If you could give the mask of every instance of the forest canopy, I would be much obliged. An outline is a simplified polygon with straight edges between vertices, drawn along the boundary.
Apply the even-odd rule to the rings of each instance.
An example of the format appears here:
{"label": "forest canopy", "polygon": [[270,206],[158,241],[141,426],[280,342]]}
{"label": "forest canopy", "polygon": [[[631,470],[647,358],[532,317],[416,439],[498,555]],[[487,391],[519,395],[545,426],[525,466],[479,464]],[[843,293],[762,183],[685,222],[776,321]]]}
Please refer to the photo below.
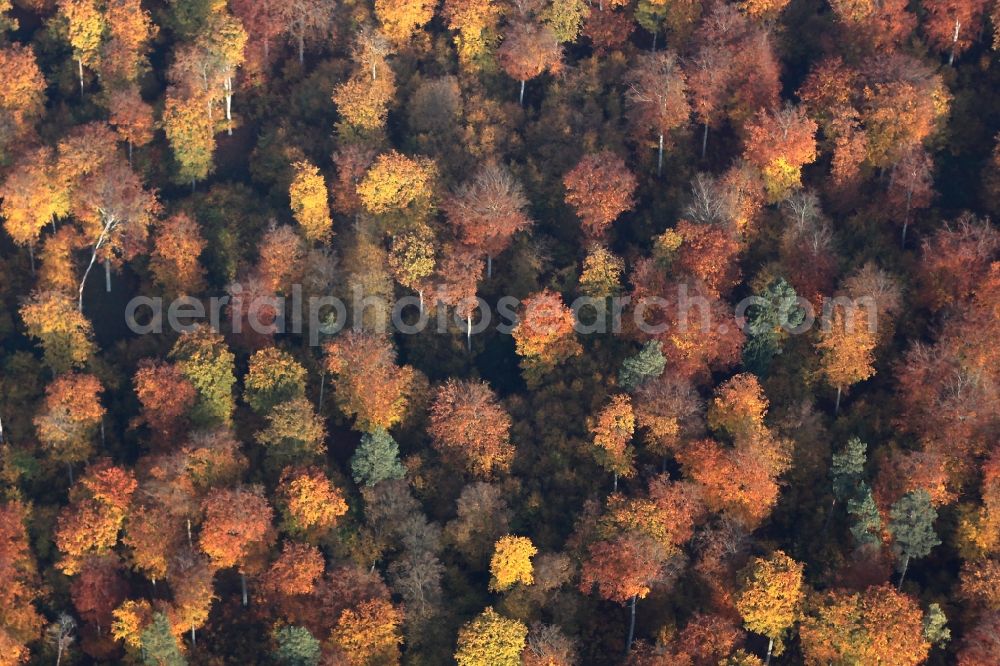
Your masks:
{"label": "forest canopy", "polygon": [[1000,665],[1000,229],[1000,1],[980,0],[0,0],[0,665],[569,666]]}

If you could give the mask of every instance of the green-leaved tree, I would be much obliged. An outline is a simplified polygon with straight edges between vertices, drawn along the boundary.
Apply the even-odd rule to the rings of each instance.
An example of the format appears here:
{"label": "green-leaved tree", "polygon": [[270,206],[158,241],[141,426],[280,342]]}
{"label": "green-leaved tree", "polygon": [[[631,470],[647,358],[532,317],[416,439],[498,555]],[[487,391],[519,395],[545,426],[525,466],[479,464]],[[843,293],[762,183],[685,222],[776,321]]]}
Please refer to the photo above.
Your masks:
{"label": "green-leaved tree", "polygon": [[893,548],[900,560],[900,572],[899,588],[902,585],[910,560],[928,555],[933,548],[941,542],[934,530],[933,525],[937,515],[926,490],[921,489],[907,493],[891,507],[889,528],[894,538]]}

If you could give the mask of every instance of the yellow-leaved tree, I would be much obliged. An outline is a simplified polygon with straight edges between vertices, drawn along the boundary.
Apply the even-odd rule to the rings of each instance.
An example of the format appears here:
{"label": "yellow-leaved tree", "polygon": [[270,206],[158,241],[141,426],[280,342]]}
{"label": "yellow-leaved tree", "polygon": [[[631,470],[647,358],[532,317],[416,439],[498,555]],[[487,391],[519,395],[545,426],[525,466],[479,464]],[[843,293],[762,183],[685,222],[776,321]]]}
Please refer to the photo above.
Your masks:
{"label": "yellow-leaved tree", "polygon": [[488,586],[491,591],[504,591],[519,583],[529,585],[533,583],[533,567],[531,558],[538,553],[530,538],[507,535],[498,540],[495,545],[495,549],[490,564],[491,579]]}
{"label": "yellow-leaved tree", "polygon": [[459,666],[521,666],[520,655],[526,643],[528,629],[521,621],[509,619],[495,612],[492,607],[487,607],[481,614],[464,625],[459,631],[456,651],[454,657]]}
{"label": "yellow-leaved tree", "polygon": [[828,383],[837,388],[836,411],[838,411],[843,388],[848,387],[875,374],[873,363],[873,353],[876,343],[874,331],[863,311],[848,311],[840,307],[833,309],[832,318],[828,328],[822,331],[816,347],[820,353],[822,371]]}
{"label": "yellow-leaved tree", "polygon": [[303,160],[293,164],[295,175],[289,190],[292,212],[306,239],[312,242],[329,240],[332,234],[332,220],[329,207],[326,182],[318,168],[310,162]]}
{"label": "yellow-leaved tree", "polygon": [[743,619],[747,629],[768,638],[767,664],[775,650],[779,655],[783,650],[783,636],[800,619],[805,595],[803,580],[803,566],[778,549],[768,558],[755,558],[746,570],[746,576],[736,601],[736,607]]}

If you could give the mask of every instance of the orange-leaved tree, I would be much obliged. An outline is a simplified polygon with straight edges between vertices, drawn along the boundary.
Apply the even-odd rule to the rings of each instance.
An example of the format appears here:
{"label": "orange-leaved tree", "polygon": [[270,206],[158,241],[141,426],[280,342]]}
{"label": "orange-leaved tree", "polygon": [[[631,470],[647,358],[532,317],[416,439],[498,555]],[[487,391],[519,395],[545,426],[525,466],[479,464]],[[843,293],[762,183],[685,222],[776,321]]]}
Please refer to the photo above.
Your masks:
{"label": "orange-leaved tree", "polygon": [[508,247],[514,234],[529,227],[532,221],[525,212],[528,202],[520,184],[506,167],[490,162],[480,168],[471,181],[463,184],[456,189],[453,195],[445,200],[442,206],[462,242],[486,254],[487,258],[487,278],[492,275],[492,258]]}
{"label": "orange-leaved tree", "polygon": [[748,125],[744,153],[744,158],[762,170],[769,201],[773,203],[783,200],[795,189],[801,186],[801,167],[816,160],[816,143],[815,136],[818,126],[800,107],[787,106],[778,110],[760,111]]}
{"label": "orange-leaved tree", "polygon": [[828,383],[837,389],[837,394],[835,410],[839,411],[842,390],[875,374],[873,352],[876,342],[875,334],[872,328],[870,318],[865,311],[854,308],[834,307],[831,319],[826,330],[822,330],[816,347],[820,354],[822,372]]}
{"label": "orange-leaved tree", "polygon": [[509,25],[497,55],[501,65],[508,74],[520,83],[519,103],[523,105],[526,80],[532,79],[546,71],[556,72],[562,67],[562,49],[555,34],[549,26],[526,20],[520,20]]}
{"label": "orange-leaved tree", "polygon": [[605,469],[614,475],[614,490],[617,491],[619,476],[629,478],[635,474],[634,460],[635,450],[630,444],[635,432],[636,419],[631,400],[627,394],[618,394],[613,397],[590,422],[589,427],[592,434],[597,462]]}
{"label": "orange-leaved tree", "polygon": [[636,178],[627,167],[623,159],[610,151],[602,151],[585,156],[562,180],[566,190],[565,201],[574,209],[582,223],[585,236],[593,241],[605,238],[608,227],[623,213],[635,205],[634,195],[637,185]]}
{"label": "orange-leaved tree", "polygon": [[518,322],[512,332],[517,353],[522,359],[522,366],[529,383],[536,382],[542,375],[567,359],[580,353],[582,349],[574,334],[575,319],[572,310],[564,304],[562,297],[556,292],[546,289],[523,299]]}
{"label": "orange-leaved tree", "polygon": [[246,574],[248,566],[256,564],[253,560],[269,548],[274,539],[274,533],[272,525],[273,511],[264,495],[262,486],[241,486],[234,488],[218,488],[211,490],[202,502],[203,519],[199,541],[200,548],[210,559],[213,566],[217,568],[239,567],[243,591],[243,605],[247,604]]}
{"label": "orange-leaved tree", "polygon": [[118,542],[119,533],[125,521],[137,483],[132,472],[112,464],[107,460],[103,460],[90,467],[70,491],[70,504],[60,512],[55,535],[55,544],[63,554],[58,566],[67,576],[78,573],[90,557],[107,555]]}
{"label": "orange-leaved tree", "polygon": [[73,464],[87,460],[93,452],[92,439],[105,413],[99,397],[103,389],[98,379],[90,374],[69,373],[60,376],[47,386],[42,410],[33,420],[39,440],[49,449],[51,458],[70,467],[71,473]]}
{"label": "orange-leaved tree", "polygon": [[509,470],[515,451],[510,441],[511,418],[499,403],[495,394],[486,382],[466,381],[451,379],[438,389],[430,409],[430,424],[427,431],[432,435],[434,447],[448,460],[455,456],[462,467],[474,477],[488,480],[497,473]]}
{"label": "orange-leaved tree", "polygon": [[692,111],[687,96],[687,82],[677,54],[670,49],[655,53],[641,55],[636,66],[629,72],[627,97],[630,107],[629,115],[637,134],[647,136],[651,134],[658,138],[657,176],[661,176],[666,135],[686,125]]}
{"label": "orange-leaved tree", "polygon": [[296,468],[288,467],[282,473],[277,491],[278,497],[277,503],[283,519],[282,524],[283,529],[290,534],[312,540],[316,540],[327,534],[337,523],[340,517],[347,513],[348,508],[343,491],[336,487],[322,470],[316,467]]}
{"label": "orange-leaved tree", "polygon": [[396,351],[390,338],[354,331],[350,331],[340,335],[326,345],[326,369],[334,375],[335,396],[338,405],[345,415],[354,418],[356,427],[365,432],[372,432],[378,428],[387,429],[401,420],[405,412],[413,378],[413,369],[408,366],[397,366],[396,361]]}
{"label": "orange-leaved tree", "polygon": [[809,666],[818,666],[833,663],[863,663],[867,664],[888,663],[910,666],[924,663],[931,647],[923,632],[923,613],[917,601],[887,585],[881,585],[859,592],[848,590],[832,590],[810,601],[799,631],[805,663]]}

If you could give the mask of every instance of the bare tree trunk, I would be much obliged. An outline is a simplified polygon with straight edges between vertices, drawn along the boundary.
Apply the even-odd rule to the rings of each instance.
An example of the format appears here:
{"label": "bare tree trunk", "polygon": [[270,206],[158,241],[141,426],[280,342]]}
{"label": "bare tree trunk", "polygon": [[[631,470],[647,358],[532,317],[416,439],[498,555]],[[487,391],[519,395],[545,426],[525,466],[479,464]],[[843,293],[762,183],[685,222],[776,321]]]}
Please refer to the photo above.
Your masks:
{"label": "bare tree trunk", "polygon": [[248,593],[246,575],[242,571],[240,575],[241,581],[242,605],[247,608],[248,605]]}
{"label": "bare tree trunk", "polygon": [[707,122],[704,124],[702,141],[701,154],[701,159],[704,159],[706,155],[708,134],[709,130],[709,126]]}
{"label": "bare tree trunk", "polygon": [[908,224],[912,198],[912,186],[907,193],[907,197],[901,239],[901,249],[905,249],[906,237]]}
{"label": "bare tree trunk", "polygon": [[84,82],[83,71],[82,58],[77,58],[78,65],[79,81],[80,85],[81,97],[83,96],[84,92]]}
{"label": "bare tree trunk", "polygon": [[324,370],[321,374],[321,381],[318,401],[317,404],[317,412],[321,412],[323,401],[324,397],[325,383],[326,371]]}
{"label": "bare tree trunk", "polygon": [[304,63],[304,31],[300,31],[298,38],[298,53],[300,65]]}
{"label": "bare tree trunk", "polygon": [[196,634],[196,630],[194,625],[192,625],[190,629],[191,638],[192,642],[192,646],[196,646],[197,644]]}
{"label": "bare tree trunk", "polygon": [[953,36],[953,40],[949,57],[949,66],[953,66],[954,61],[957,42],[960,32],[961,26],[961,22],[956,20],[954,30]]}
{"label": "bare tree trunk", "polygon": [[424,310],[424,297],[423,290],[418,290],[419,302],[419,314],[422,318]]}
{"label": "bare tree trunk", "polygon": [[832,501],[825,520],[824,522],[823,535],[827,534],[828,530],[833,514],[835,508],[837,503],[836,496]]}
{"label": "bare tree trunk", "polygon": [[662,174],[663,153],[664,149],[664,135],[661,133],[659,136],[658,159],[657,165],[658,165],[657,171],[657,175],[659,178]]}
{"label": "bare tree trunk", "polygon": [[472,331],[471,316],[471,312],[467,316],[467,349],[471,354],[471,337]]}
{"label": "bare tree trunk", "polygon": [[769,666],[773,649],[773,639],[769,638],[767,654],[765,662],[765,666]]}
{"label": "bare tree trunk", "polygon": [[657,40],[658,34],[657,32],[653,32],[652,46],[651,50],[654,54],[655,53],[657,49]]}
{"label": "bare tree trunk", "polygon": [[617,492],[618,488],[618,473],[614,471],[613,476],[613,492]]}
{"label": "bare tree trunk", "polygon": [[68,462],[67,463],[67,467],[70,485],[73,485],[74,481],[74,476],[72,463]]}
{"label": "bare tree trunk", "polygon": [[187,518],[186,525],[187,536],[189,548],[193,548],[192,535],[191,524],[191,520]]}
{"label": "bare tree trunk", "polygon": [[225,80],[225,111],[227,122],[227,132],[228,136],[232,136],[232,122],[231,105],[233,92],[232,81],[232,76],[227,76]]}
{"label": "bare tree trunk", "polygon": [[637,595],[634,594],[630,602],[630,617],[629,626],[626,644],[626,656],[630,653],[632,643],[633,643],[635,623]]}
{"label": "bare tree trunk", "polygon": [[104,241],[109,230],[113,223],[113,219],[105,223],[104,227],[92,251],[92,255],[81,281],[78,290],[78,311],[82,313],[83,303],[83,293],[87,278],[96,260],[97,253],[103,245]]}
{"label": "bare tree trunk", "polygon": [[57,657],[56,666],[60,666],[63,653],[64,649],[61,637],[57,646]]}
{"label": "bare tree trunk", "polygon": [[28,249],[30,266],[31,274],[34,275],[35,273],[35,263],[33,253],[33,245],[29,244],[27,248]]}
{"label": "bare tree trunk", "polygon": [[106,293],[110,293],[111,289],[111,279],[110,260],[106,257],[104,261],[105,275],[105,279]]}
{"label": "bare tree trunk", "polygon": [[488,279],[492,277],[492,256],[488,254],[487,257],[487,277]]}
{"label": "bare tree trunk", "polygon": [[837,390],[837,394],[835,406],[835,414],[839,414],[839,410],[841,399],[842,391],[842,387],[838,385]]}
{"label": "bare tree trunk", "polygon": [[133,161],[133,143],[131,140],[127,140],[128,156],[129,164],[131,168]]}
{"label": "bare tree trunk", "polygon": [[897,587],[898,590],[901,590],[902,585],[904,581],[907,570],[910,557],[911,556],[907,555],[904,560],[903,565]]}
{"label": "bare tree trunk", "polygon": [[525,80],[521,80],[520,84],[519,105],[523,106],[523,100],[525,89],[525,84],[526,84]]}

